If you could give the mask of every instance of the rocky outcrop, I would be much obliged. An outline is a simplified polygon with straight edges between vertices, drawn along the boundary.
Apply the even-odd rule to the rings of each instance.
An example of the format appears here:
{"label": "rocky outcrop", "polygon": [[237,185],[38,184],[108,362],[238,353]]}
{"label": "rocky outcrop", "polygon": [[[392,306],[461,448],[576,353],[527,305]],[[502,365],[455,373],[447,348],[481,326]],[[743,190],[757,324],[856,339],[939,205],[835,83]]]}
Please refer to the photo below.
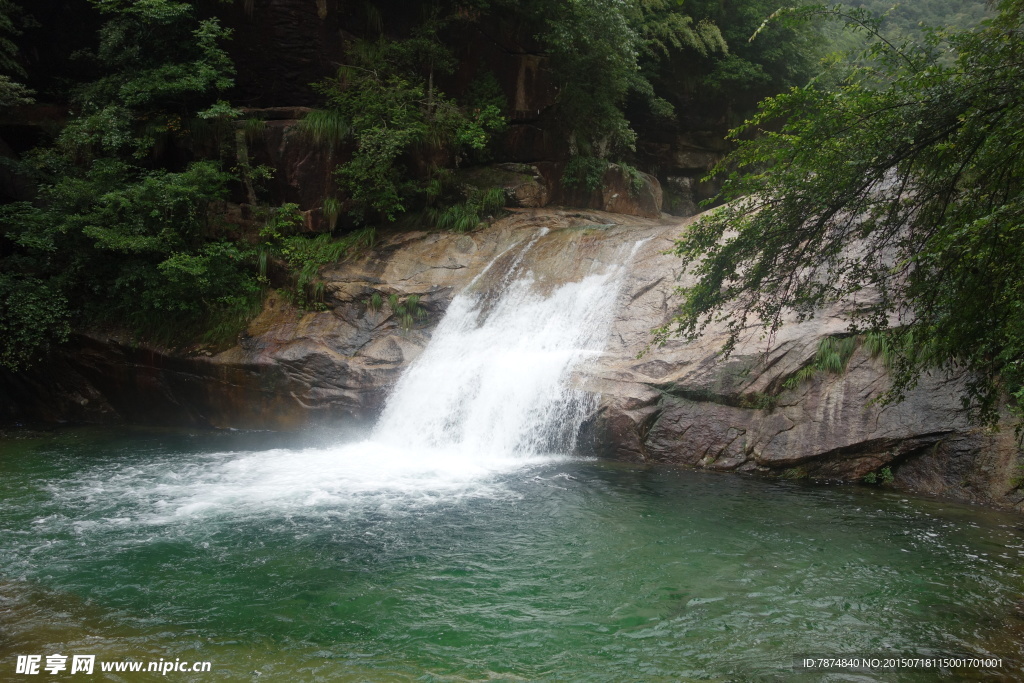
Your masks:
{"label": "rocky outcrop", "polygon": [[[763,473],[789,477],[855,481],[888,466],[897,486],[976,502],[1021,507],[1018,449],[1010,428],[996,434],[975,428],[958,412],[960,380],[943,376],[924,377],[903,403],[886,406],[873,402],[889,385],[883,362],[858,347],[843,374],[819,374],[788,389],[786,381],[811,362],[821,339],[846,332],[841,305],[806,320],[789,322],[769,341],[755,328],[726,361],[719,354],[725,331],[714,326],[695,344],[676,339],[650,349],[650,330],[669,321],[676,304],[674,289],[688,280],[675,257],[664,253],[687,224],[595,212],[521,210],[489,227],[469,234],[403,233],[388,237],[371,255],[326,269],[327,311],[302,312],[274,297],[235,347],[216,354],[199,350],[184,354],[141,348],[103,337],[83,339],[52,361],[42,374],[2,376],[0,391],[7,419],[32,416],[96,420],[160,421],[221,427],[281,429],[342,420],[367,423],[378,413],[391,385],[424,347],[453,296],[476,277],[501,278],[515,258],[533,273],[538,288],[579,280],[592,270],[622,264],[623,245],[635,245],[604,354],[575,379],[579,386],[601,397],[581,441],[584,449],[602,457],[639,462],[671,463],[712,470]],[[374,295],[418,296],[425,313],[409,330],[384,306],[374,306]]]}

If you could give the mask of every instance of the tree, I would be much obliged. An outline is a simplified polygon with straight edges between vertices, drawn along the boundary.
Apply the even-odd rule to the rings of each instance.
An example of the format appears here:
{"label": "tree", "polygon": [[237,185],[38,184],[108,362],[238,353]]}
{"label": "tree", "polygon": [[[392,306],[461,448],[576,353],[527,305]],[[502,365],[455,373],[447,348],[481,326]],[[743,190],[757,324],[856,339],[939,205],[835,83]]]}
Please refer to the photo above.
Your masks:
{"label": "tree", "polygon": [[217,95],[232,85],[232,66],[221,46],[229,33],[215,20],[199,20],[191,3],[172,0],[92,0],[92,4],[105,18],[96,51],[81,58],[91,60],[95,78],[73,90],[74,114],[54,142],[27,155],[22,167],[38,184],[35,200],[0,206],[0,316],[1,366],[17,370],[38,359],[51,343],[65,339],[71,326],[109,322],[144,333],[180,337],[205,331],[221,316],[250,308],[256,294],[255,267],[246,268],[242,246],[217,238],[206,209],[211,202],[225,198],[230,175],[214,160],[189,161],[187,127],[232,115]]}
{"label": "tree", "polygon": [[[850,333],[870,331],[883,335],[892,359],[893,384],[883,400],[898,401],[926,369],[968,373],[963,406],[984,423],[995,423],[1002,396],[1024,397],[1024,146],[1024,0],[1000,0],[995,17],[974,31],[929,31],[921,44],[892,45],[877,35],[878,23],[864,12],[818,6],[803,8],[788,15],[839,14],[875,35],[867,58],[850,65],[837,65],[810,84],[763,101],[757,115],[731,134],[739,148],[717,171],[728,174],[721,197],[732,203],[706,216],[676,242],[675,252],[697,275],[697,284],[680,290],[685,300],[671,323],[657,333],[661,341],[676,333],[695,338],[713,319],[726,321],[730,335],[725,351],[755,322],[772,335],[788,310],[805,320],[827,302],[861,296],[864,305],[850,313]],[[954,59],[942,59],[942,50],[952,50]]]}
{"label": "tree", "polygon": [[819,59],[826,47],[821,22],[813,21],[783,25],[777,24],[753,41],[749,39],[768,14],[780,7],[779,0],[690,0],[685,4],[689,11],[706,22],[712,22],[719,27],[729,51],[709,55],[706,59],[693,60],[693,55],[682,55],[688,62],[673,58],[658,74],[657,84],[676,95],[690,97],[694,107],[702,112],[726,109],[729,120],[735,124],[754,111],[759,100],[794,86],[804,85],[819,69]]}
{"label": "tree", "polygon": [[23,78],[27,75],[19,60],[18,50],[12,39],[21,33],[13,21],[22,14],[22,9],[8,0],[0,0],[0,109],[21,104],[31,103],[33,92],[17,80]]}
{"label": "tree", "polygon": [[658,64],[677,54],[706,56],[727,53],[727,46],[718,28],[711,21],[695,21],[677,0],[565,0],[545,9],[546,30],[539,36],[549,51],[551,68],[558,89],[557,118],[570,144],[571,160],[565,176],[571,184],[592,185],[609,161],[620,160],[634,150],[637,135],[625,113],[627,98],[632,95],[645,102],[653,114],[666,119],[675,116],[672,104],[657,92],[650,79]]}

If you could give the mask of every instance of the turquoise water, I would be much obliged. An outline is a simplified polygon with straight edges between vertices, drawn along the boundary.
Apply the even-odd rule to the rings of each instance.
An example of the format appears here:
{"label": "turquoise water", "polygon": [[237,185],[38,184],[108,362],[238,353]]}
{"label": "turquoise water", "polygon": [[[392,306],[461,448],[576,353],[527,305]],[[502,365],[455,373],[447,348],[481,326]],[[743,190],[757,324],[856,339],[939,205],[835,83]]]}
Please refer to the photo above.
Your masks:
{"label": "turquoise water", "polygon": [[[0,680],[13,679],[16,654],[96,654],[99,659],[209,660],[210,674],[168,674],[174,680],[427,681],[499,680],[664,681],[691,680],[1017,680],[1024,658],[1024,614],[1021,610],[1024,519],[917,498],[876,488],[823,486],[550,456],[461,473],[458,461],[433,468],[372,451],[365,443],[334,447],[345,435],[203,434],[133,431],[71,430],[0,442]],[[1004,659],[999,670],[808,673],[792,669],[793,655],[843,653],[889,655],[986,654]],[[146,674],[122,675],[118,680],[147,680]]]}

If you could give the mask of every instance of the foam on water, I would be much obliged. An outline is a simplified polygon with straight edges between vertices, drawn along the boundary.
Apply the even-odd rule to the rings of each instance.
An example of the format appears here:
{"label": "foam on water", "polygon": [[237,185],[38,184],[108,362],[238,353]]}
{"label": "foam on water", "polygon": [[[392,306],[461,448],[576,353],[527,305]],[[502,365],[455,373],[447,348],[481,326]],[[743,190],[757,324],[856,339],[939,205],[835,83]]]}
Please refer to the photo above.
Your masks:
{"label": "foam on water", "polygon": [[[499,497],[504,491],[494,477],[534,465],[551,462],[556,456],[498,457],[479,460],[460,450],[399,448],[371,440],[328,448],[215,453],[189,459],[159,459],[136,467],[101,466],[85,473],[74,487],[62,482],[51,491],[63,511],[77,510],[75,528],[79,531],[99,526],[116,526],[131,521],[153,524],[173,523],[199,517],[227,515],[234,517],[260,516],[270,511],[283,514],[372,507],[382,509],[399,502],[407,508],[470,497]],[[62,526],[67,520],[62,516],[37,520],[39,524]]]}
{"label": "foam on water", "polygon": [[[398,382],[375,429],[367,441],[314,449],[202,454],[185,460],[152,458],[126,469],[122,464],[97,468],[70,491],[65,487],[60,496],[67,502],[77,501],[93,520],[122,520],[126,508],[139,521],[162,523],[221,514],[231,516],[376,506],[430,504],[441,500],[501,495],[500,476],[567,457],[573,452],[579,427],[593,407],[594,398],[573,386],[572,373],[603,350],[625,266],[607,267],[543,293],[522,265],[523,255],[547,230],[521,246],[504,273],[496,274],[497,292],[475,287],[478,278],[454,298],[427,347]],[[624,252],[620,265],[630,260]]]}

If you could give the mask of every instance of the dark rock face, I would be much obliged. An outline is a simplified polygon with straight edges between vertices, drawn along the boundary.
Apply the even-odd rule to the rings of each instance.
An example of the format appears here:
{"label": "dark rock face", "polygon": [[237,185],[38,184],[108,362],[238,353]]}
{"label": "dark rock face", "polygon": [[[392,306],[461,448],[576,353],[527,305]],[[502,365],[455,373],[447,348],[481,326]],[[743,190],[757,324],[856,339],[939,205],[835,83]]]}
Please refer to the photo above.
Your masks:
{"label": "dark rock face", "polygon": [[265,107],[288,105],[311,106],[318,103],[318,98],[309,84],[334,73],[344,58],[341,9],[343,4],[340,0],[248,0],[218,8],[217,12],[234,33],[228,49],[238,71],[233,101],[244,106]]}
{"label": "dark rock face", "polygon": [[[302,132],[299,122],[310,109],[303,107],[280,107],[245,110],[245,117],[265,121],[261,133],[253,139],[245,142],[251,166],[265,165],[274,169],[273,177],[262,184],[272,206],[288,202],[297,204],[307,215],[307,230],[318,232],[330,231],[331,227],[322,215],[321,210],[324,198],[337,195],[334,171],[342,156],[329,145],[316,145]],[[250,202],[257,197],[244,197]]]}
{"label": "dark rock face", "polygon": [[[697,344],[676,340],[649,350],[650,330],[667,322],[675,306],[674,287],[688,282],[675,258],[664,253],[686,225],[598,212],[545,212],[523,209],[487,228],[467,234],[403,233],[388,239],[368,257],[326,270],[329,311],[303,313],[273,298],[234,348],[216,355],[167,353],[107,340],[80,338],[38,373],[0,376],[0,418],[157,422],[245,428],[290,429],[320,422],[370,421],[380,412],[390,387],[422,350],[453,296],[495,261],[477,286],[499,286],[504,273],[497,259],[515,245],[535,240],[521,261],[541,288],[581,280],[590,270],[622,263],[622,245],[635,245],[604,354],[575,378],[581,388],[599,395],[599,406],[581,437],[582,449],[603,457],[729,471],[853,481],[889,466],[899,487],[974,502],[1021,508],[1019,451],[1010,426],[995,434],[972,427],[959,411],[959,379],[927,376],[902,404],[884,406],[871,402],[889,386],[884,365],[860,347],[842,375],[820,374],[793,388],[783,389],[784,381],[812,361],[821,338],[846,332],[841,306],[819,312],[814,319],[784,325],[769,347],[755,329],[726,362],[717,356],[726,331],[713,325]],[[367,303],[373,294],[419,295],[429,315],[412,330],[403,330],[386,308],[373,311]]]}
{"label": "dark rock face", "polygon": [[553,204],[648,218],[659,218],[662,212],[663,194],[661,184],[655,176],[641,172],[635,178],[619,165],[610,165],[601,178],[600,185],[592,190],[567,187],[563,179],[564,164],[538,165],[546,179]]}

